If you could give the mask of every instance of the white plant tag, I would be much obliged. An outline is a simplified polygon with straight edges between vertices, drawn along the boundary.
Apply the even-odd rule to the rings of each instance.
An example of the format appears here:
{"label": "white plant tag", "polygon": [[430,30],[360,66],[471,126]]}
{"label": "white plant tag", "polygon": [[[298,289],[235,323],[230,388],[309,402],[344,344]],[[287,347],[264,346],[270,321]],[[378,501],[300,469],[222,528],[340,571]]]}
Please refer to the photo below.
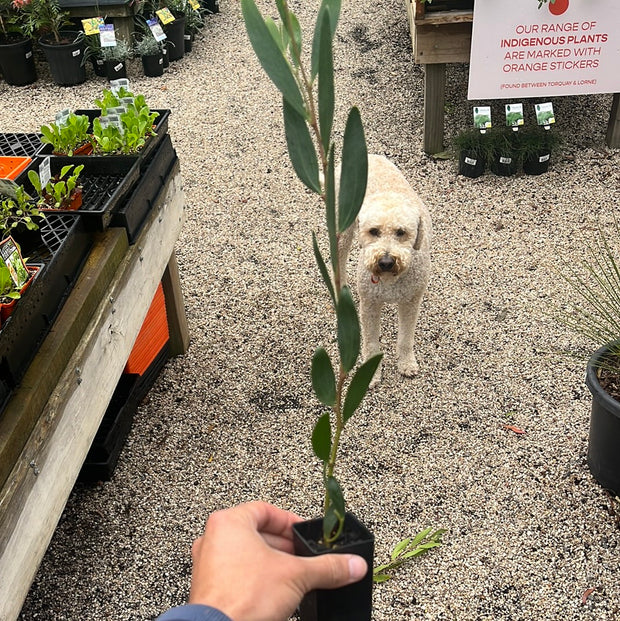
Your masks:
{"label": "white plant tag", "polygon": [[479,129],[484,130],[488,129],[492,127],[491,116],[491,110],[490,106],[479,106],[473,108],[474,127]]}
{"label": "white plant tag", "polygon": [[146,21],[154,37],[158,42],[166,39],[167,38],[159,21],[155,18]]}
{"label": "white plant tag", "polygon": [[50,157],[46,157],[42,162],[39,168],[39,175],[42,187],[46,186],[50,180],[52,175],[51,174]]}
{"label": "white plant tag", "polygon": [[517,128],[524,124],[523,103],[512,103],[505,105],[506,125],[509,127]]}
{"label": "white plant tag", "polygon": [[99,31],[101,47],[114,47],[117,45],[114,28],[113,24],[104,24],[99,27]]}
{"label": "white plant tag", "polygon": [[129,80],[126,78],[120,78],[115,80],[110,80],[110,88],[114,95],[117,95],[121,88],[123,88],[129,92]]}

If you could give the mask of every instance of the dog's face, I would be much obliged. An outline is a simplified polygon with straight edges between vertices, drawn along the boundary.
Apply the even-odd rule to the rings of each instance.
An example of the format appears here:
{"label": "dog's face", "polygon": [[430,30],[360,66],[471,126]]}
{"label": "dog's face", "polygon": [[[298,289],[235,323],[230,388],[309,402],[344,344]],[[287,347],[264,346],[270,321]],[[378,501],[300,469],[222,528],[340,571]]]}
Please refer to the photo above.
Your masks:
{"label": "dog's face", "polygon": [[396,201],[387,201],[385,196],[375,204],[371,201],[366,202],[359,217],[359,239],[362,252],[362,259],[366,268],[377,278],[385,276],[397,279],[410,268],[413,256],[414,250],[420,247],[421,223],[418,210],[409,205],[403,205],[402,200]]}

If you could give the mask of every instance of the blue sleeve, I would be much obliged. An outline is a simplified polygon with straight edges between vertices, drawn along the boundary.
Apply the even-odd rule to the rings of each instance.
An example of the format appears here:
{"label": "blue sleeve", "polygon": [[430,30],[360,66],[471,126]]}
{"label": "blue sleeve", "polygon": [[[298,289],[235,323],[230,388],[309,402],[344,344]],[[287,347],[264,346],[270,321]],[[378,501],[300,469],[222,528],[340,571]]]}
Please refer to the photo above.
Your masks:
{"label": "blue sleeve", "polygon": [[218,610],[209,606],[198,604],[191,604],[171,609],[159,616],[155,621],[231,621],[229,617]]}

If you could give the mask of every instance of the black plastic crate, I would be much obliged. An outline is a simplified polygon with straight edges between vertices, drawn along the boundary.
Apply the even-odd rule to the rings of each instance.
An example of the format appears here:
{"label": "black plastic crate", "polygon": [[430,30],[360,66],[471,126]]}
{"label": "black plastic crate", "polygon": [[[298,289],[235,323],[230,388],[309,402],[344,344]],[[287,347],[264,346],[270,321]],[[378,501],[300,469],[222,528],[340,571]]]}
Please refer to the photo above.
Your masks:
{"label": "black plastic crate", "polygon": [[92,482],[109,480],[113,474],[123,447],[130,432],[136,410],[139,404],[146,395],[154,383],[169,356],[169,343],[165,344],[143,375],[131,374],[122,374],[88,453],[79,475],[79,480],[83,482]]}
{"label": "black plastic crate", "polygon": [[40,134],[32,133],[0,133],[0,156],[15,157],[33,157],[44,147],[40,141]]}
{"label": "black plastic crate", "polygon": [[[136,157],[125,156],[111,157],[100,157],[80,156],[68,157],[61,156],[50,158],[50,166],[52,175],[59,173],[63,166],[70,165],[77,166],[83,164],[84,168],[79,176],[79,182],[82,186],[82,205],[77,211],[60,210],[46,211],[47,214],[53,213],[62,214],[83,218],[86,222],[87,227],[91,230],[103,231],[109,224],[114,210],[124,199],[132,189],[140,177],[140,160]],[[34,197],[36,193],[27,176],[29,170],[38,170],[44,157],[36,157],[28,169],[16,179],[16,183],[23,185],[27,193]]]}
{"label": "black plastic crate", "polygon": [[0,376],[10,389],[18,384],[65,301],[72,288],[93,243],[93,233],[88,231],[83,220],[75,217],[52,213],[41,224],[39,231],[27,233],[27,243],[23,242],[19,232],[15,236],[17,242],[30,251],[23,254],[29,258],[29,264],[42,264],[34,280],[17,304],[13,313],[2,326],[0,333]]}
{"label": "black plastic crate", "polygon": [[[168,121],[170,113],[170,109],[158,109],[150,111],[159,113],[159,115],[155,120],[155,129],[156,135],[151,137],[146,141],[144,146],[136,155],[144,163],[149,159],[156,148],[168,131]],[[73,112],[78,115],[86,115],[90,121],[90,129],[92,129],[92,124],[93,120],[101,115],[101,109],[78,109]],[[46,144],[41,147],[38,155],[52,155],[52,145]],[[112,155],[96,156],[82,156],[85,157],[99,157],[114,158],[120,156]]]}
{"label": "black plastic crate", "polygon": [[157,201],[172,169],[179,160],[174,149],[169,135],[166,135],[144,169],[139,182],[124,204],[119,206],[112,216],[111,226],[126,228],[130,244],[134,243],[146,218],[153,206]]}

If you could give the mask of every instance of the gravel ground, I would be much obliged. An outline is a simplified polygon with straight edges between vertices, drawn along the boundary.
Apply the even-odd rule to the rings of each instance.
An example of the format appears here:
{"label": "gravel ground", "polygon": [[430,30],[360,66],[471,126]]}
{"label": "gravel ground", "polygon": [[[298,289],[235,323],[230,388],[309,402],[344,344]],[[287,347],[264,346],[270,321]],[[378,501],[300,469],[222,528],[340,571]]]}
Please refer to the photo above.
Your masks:
{"label": "gravel ground", "polygon": [[[395,316],[388,311],[383,322],[386,359],[383,383],[371,394],[346,434],[339,471],[350,507],[376,532],[378,562],[382,562],[399,539],[430,525],[447,529],[443,546],[400,571],[395,579],[376,588],[374,620],[610,620],[620,618],[619,528],[609,498],[590,476],[586,463],[590,397],[584,383],[584,364],[556,354],[559,349],[580,343],[549,317],[549,310],[572,302],[558,274],[563,261],[578,262],[599,221],[608,225],[620,202],[620,152],[603,146],[612,97],[605,95],[554,100],[564,150],[544,176],[503,178],[488,173],[475,181],[457,176],[455,161],[433,161],[422,152],[423,69],[413,63],[405,9],[401,0],[344,2],[336,49],[339,132],[350,104],[360,106],[371,151],[388,155],[403,171],[428,205],[434,221],[433,273],[420,319],[417,346],[421,369],[418,378],[403,381],[394,366]],[[153,108],[171,108],[170,131],[181,161],[188,217],[177,248],[192,343],[186,355],[170,360],[141,407],[112,481],[93,486],[76,485],[23,609],[21,620],[146,620],[185,600],[189,581],[191,543],[211,511],[250,499],[265,499],[311,518],[320,507],[319,466],[311,453],[309,435],[319,409],[312,395],[307,367],[315,347],[332,343],[333,323],[310,248],[310,230],[322,228],[319,204],[294,177],[284,146],[279,97],[254,59],[246,37],[237,0],[222,0],[222,13],[209,19],[193,52],[158,79],[142,78],[136,62],[129,67],[135,92],[143,92]],[[106,83],[99,77],[73,88],[55,88],[44,74],[36,85],[19,89],[0,84],[2,131],[35,131],[59,109],[86,107]],[[467,67],[454,65],[448,69],[446,139],[470,123],[472,102],[466,100]],[[319,2],[291,2],[307,30]],[[508,423],[527,431],[520,436],[505,428]],[[275,14],[272,3],[260,0],[263,11]]]}

